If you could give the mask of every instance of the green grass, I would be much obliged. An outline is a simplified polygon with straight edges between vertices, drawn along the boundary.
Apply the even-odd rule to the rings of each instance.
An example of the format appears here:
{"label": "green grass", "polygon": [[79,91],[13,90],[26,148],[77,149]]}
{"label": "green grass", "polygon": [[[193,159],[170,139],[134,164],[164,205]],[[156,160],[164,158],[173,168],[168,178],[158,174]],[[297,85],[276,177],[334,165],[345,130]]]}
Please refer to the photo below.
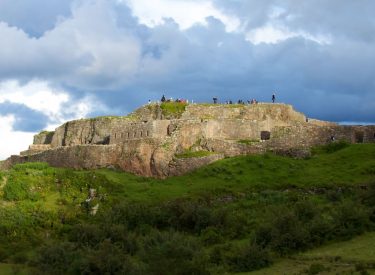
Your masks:
{"label": "green grass", "polygon": [[257,271],[245,273],[236,273],[239,274],[256,275],[279,274],[307,274],[306,272],[312,264],[320,264],[328,269],[330,269],[321,274],[361,274],[358,271],[359,267],[363,267],[370,274],[375,274],[375,232],[370,232],[348,241],[340,242],[335,243],[311,250],[294,256],[290,259],[280,259],[271,267]]}
{"label": "green grass", "polygon": [[177,102],[163,102],[160,106],[162,110],[163,115],[168,117],[171,116],[176,117],[174,118],[179,118],[185,110],[187,103]]}
{"label": "green grass", "polygon": [[375,263],[375,232],[371,232],[360,236],[348,241],[335,243],[328,245],[306,252],[301,255],[301,257],[312,258],[310,259],[319,258],[339,258],[344,261],[351,262],[360,262]]}
{"label": "green grass", "polygon": [[351,186],[375,181],[375,144],[350,145],[334,153],[323,153],[315,155],[309,159],[301,160],[269,154],[237,157],[221,160],[200,169],[187,175],[169,178],[162,180],[138,177],[127,173],[102,169],[97,172],[103,174],[118,185],[121,190],[118,196],[123,195],[131,200],[151,202],[149,201],[169,200],[179,197],[199,197],[209,192],[220,193],[230,192],[237,193],[272,189],[281,190],[291,188],[336,188],[340,186]]}
{"label": "green grass", "polygon": [[[360,145],[351,145],[333,153],[319,153],[307,160],[300,160],[269,154],[237,157],[221,160],[200,169],[187,175],[168,178],[164,180],[140,177],[124,172],[102,169],[95,173],[105,176],[113,184],[112,188],[116,190],[114,196],[119,198],[123,196],[131,201],[158,202],[183,197],[193,197],[198,198],[208,193],[238,193],[271,189],[281,190],[291,188],[336,188],[340,186],[351,186],[375,181],[375,144],[362,144]],[[25,179],[30,175],[36,174],[34,178],[29,179],[32,186],[39,186],[47,180],[43,173],[50,174],[54,172],[47,169],[39,176],[37,171],[26,168],[30,170],[18,176]],[[23,164],[22,167],[43,166],[43,164]],[[180,157],[191,157],[191,152],[186,155]],[[48,181],[53,181],[50,175]],[[196,156],[203,153],[198,152]]]}

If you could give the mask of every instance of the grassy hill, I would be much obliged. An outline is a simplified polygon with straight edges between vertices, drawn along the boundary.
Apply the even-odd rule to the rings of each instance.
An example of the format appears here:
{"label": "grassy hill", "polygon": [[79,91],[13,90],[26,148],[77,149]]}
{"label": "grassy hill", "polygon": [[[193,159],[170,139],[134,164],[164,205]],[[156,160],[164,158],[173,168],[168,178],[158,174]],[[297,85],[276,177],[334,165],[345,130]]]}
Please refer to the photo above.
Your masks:
{"label": "grassy hill", "polygon": [[70,274],[230,274],[259,270],[253,274],[334,274],[342,272],[354,272],[366,274],[375,270],[374,247],[374,236],[372,232],[375,228],[375,144],[348,145],[338,142],[324,147],[315,148],[310,159],[295,159],[268,154],[224,159],[187,175],[163,180],[139,177],[115,170],[77,171],[49,167],[46,163],[30,163],[14,166],[11,170],[0,173],[0,273],[20,271],[25,273]]}

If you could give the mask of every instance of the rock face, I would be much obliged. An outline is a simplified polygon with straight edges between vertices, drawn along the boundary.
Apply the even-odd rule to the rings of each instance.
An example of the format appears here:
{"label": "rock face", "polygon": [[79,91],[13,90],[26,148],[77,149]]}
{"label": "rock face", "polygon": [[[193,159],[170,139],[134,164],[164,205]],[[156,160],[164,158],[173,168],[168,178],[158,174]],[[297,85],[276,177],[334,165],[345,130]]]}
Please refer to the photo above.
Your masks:
{"label": "rock face", "polygon": [[[264,104],[238,105],[166,103],[145,105],[126,117],[102,117],[70,121],[57,128],[54,132],[43,132],[35,136],[33,144],[19,156],[12,156],[2,164],[2,168],[8,168],[17,163],[33,161],[44,161],[58,167],[69,167],[79,169],[90,169],[106,167],[113,167],[144,176],[165,177],[183,174],[224,157],[246,154],[258,154],[269,150],[286,154],[305,155],[311,146],[323,144],[337,140],[345,140],[352,143],[375,142],[375,126],[340,126],[334,123],[308,119],[301,113],[295,111],[290,105],[280,104]],[[201,157],[194,157],[199,150],[210,153]],[[183,153],[187,158],[177,158],[176,156]]]}

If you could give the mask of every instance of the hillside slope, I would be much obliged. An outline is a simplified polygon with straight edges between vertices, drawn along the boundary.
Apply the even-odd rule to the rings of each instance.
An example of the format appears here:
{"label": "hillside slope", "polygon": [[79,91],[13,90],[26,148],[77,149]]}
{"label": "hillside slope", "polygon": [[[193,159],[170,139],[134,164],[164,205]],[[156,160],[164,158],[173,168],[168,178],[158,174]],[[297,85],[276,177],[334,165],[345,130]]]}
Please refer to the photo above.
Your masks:
{"label": "hillside slope", "polygon": [[[53,168],[44,163],[29,163],[16,165],[10,170],[1,173],[0,196],[0,263],[0,270],[14,268],[32,274],[43,272],[49,274],[217,274],[246,272],[265,268],[275,263],[278,267],[285,257],[297,262],[301,260],[299,253],[329,243],[347,240],[375,229],[375,144],[356,144],[334,143],[316,149],[310,158],[300,160],[268,154],[224,159],[186,175],[163,180],[141,177],[114,170],[75,171],[70,169]],[[370,271],[374,267],[371,260],[361,269]],[[331,255],[328,249],[324,257]],[[350,269],[356,269],[354,261]],[[313,262],[308,262],[306,271]]]}

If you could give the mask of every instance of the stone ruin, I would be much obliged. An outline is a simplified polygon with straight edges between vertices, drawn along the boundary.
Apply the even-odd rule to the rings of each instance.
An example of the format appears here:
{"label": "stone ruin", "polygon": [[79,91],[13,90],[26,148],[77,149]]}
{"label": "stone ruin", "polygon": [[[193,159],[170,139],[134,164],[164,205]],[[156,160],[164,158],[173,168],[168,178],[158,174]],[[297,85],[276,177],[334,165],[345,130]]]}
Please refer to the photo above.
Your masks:
{"label": "stone ruin", "polygon": [[[305,115],[294,110],[291,105],[281,104],[268,104],[264,103],[247,105],[167,103],[171,104],[183,104],[182,112],[168,112],[159,104],[150,104],[142,107],[125,117],[102,117],[70,121],[57,128],[54,132],[42,132],[35,135],[33,144],[18,156],[12,156],[3,163],[3,168],[8,168],[17,163],[41,161],[46,162],[53,166],[79,169],[116,168],[143,176],[164,177],[183,174],[222,158],[240,155],[259,154],[269,151],[300,157],[306,156],[312,146],[321,145],[337,140],[344,140],[351,143],[375,143],[375,126],[342,126],[335,123],[309,119]],[[200,157],[179,157],[182,153],[200,151],[207,153]]]}

